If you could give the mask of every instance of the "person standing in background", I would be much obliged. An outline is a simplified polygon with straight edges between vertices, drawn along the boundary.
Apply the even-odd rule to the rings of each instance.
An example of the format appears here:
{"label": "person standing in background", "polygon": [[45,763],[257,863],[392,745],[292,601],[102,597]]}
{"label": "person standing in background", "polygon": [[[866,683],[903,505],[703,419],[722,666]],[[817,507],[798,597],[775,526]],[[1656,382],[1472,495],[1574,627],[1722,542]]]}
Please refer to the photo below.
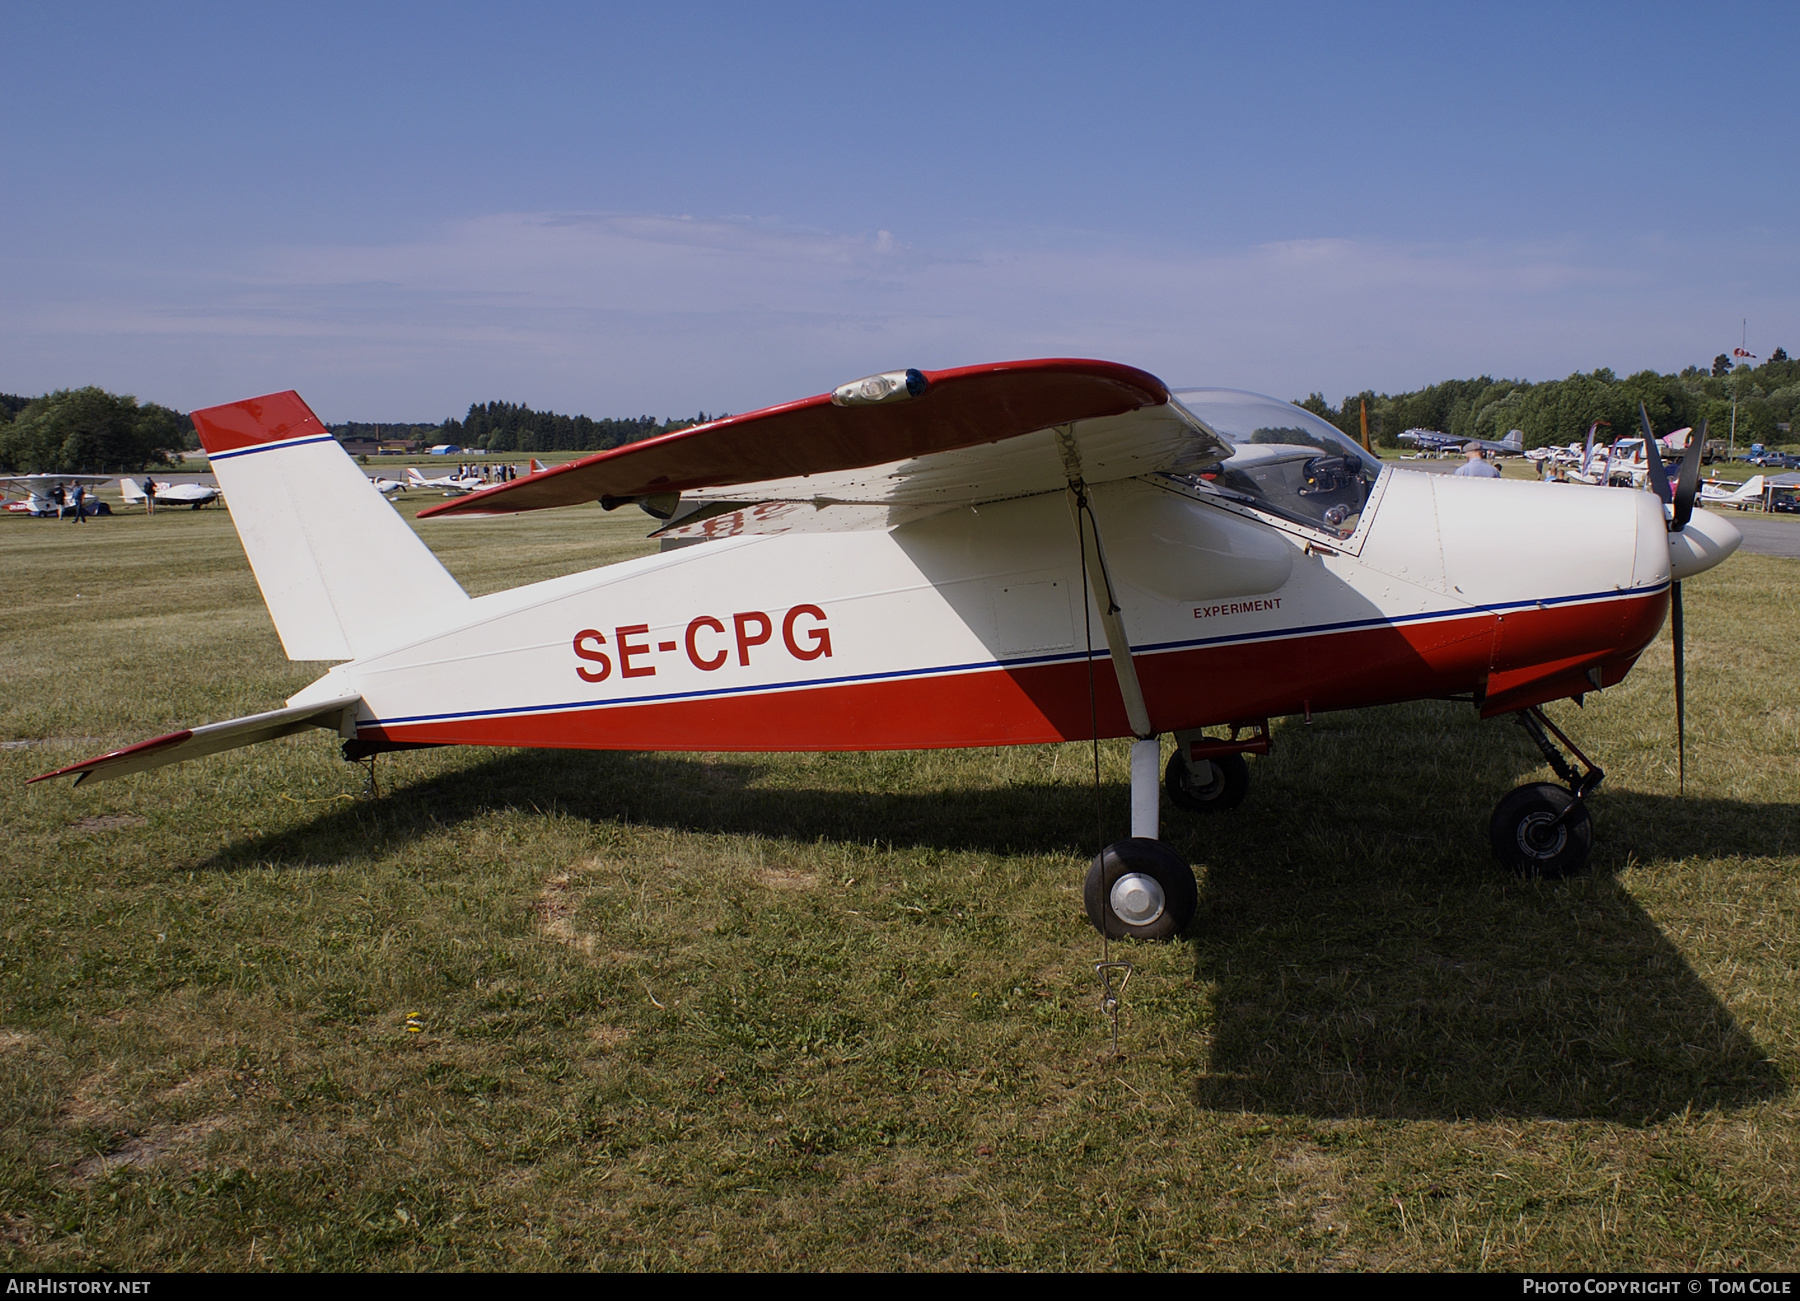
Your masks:
{"label": "person standing in background", "polygon": [[1478,443],[1468,443],[1464,449],[1468,459],[1465,464],[1454,472],[1457,477],[1500,478],[1501,474],[1499,470],[1485,461],[1483,448]]}

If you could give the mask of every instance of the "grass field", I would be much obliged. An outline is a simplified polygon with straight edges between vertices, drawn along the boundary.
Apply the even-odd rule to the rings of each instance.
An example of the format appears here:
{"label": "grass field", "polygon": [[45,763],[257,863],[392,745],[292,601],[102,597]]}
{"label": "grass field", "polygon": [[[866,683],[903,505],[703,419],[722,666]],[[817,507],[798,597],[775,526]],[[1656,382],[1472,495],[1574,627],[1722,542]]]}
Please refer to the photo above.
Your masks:
{"label": "grass field", "polygon": [[[271,708],[315,674],[283,656],[225,513],[169,511],[70,525],[0,516],[5,893],[0,902],[0,1256],[8,1269],[895,1268],[1793,1269],[1800,1265],[1800,769],[1800,675],[1793,672],[1800,562],[1744,555],[1688,585],[1691,754],[1687,797],[1677,798],[1667,642],[1620,687],[1552,712],[1612,774],[1596,798],[1596,871],[1571,883],[1522,883],[1489,861],[1485,820],[1507,788],[1545,775],[1519,729],[1435,702],[1282,724],[1241,811],[1203,822],[1165,811],[1165,831],[1201,872],[1201,912],[1182,943],[1131,947],[1120,1058],[1110,1058],[1078,886],[1096,834],[1087,747],[832,756],[701,756],[442,750],[383,756],[376,801],[324,732],[105,785],[22,784],[27,776],[173,727]],[[421,526],[464,585],[480,592],[639,553],[641,518],[585,508],[515,521]],[[1104,747],[1106,815],[1116,836],[1126,825],[1125,748]]]}

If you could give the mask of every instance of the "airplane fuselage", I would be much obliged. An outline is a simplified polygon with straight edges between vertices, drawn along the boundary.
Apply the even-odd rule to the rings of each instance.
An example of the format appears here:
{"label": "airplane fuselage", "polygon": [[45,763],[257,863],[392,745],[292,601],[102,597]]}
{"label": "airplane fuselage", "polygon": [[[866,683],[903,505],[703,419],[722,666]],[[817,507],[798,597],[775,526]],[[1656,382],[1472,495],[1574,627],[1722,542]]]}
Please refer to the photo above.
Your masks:
{"label": "airplane fuselage", "polygon": [[885,531],[799,532],[726,538],[474,599],[382,650],[339,665],[291,703],[360,693],[359,739],[378,742],[664,750],[847,750],[1045,743],[1102,736],[1132,733],[1102,629],[1096,590],[1118,606],[1154,732],[1425,698],[1471,697],[1488,715],[1617,683],[1657,633],[1669,605],[1670,549],[1661,505],[1649,494],[1419,474],[1388,468],[1350,538],[1332,537],[1172,480],[1124,480],[1091,490],[1104,565],[1084,564],[1066,493],[950,509]]}

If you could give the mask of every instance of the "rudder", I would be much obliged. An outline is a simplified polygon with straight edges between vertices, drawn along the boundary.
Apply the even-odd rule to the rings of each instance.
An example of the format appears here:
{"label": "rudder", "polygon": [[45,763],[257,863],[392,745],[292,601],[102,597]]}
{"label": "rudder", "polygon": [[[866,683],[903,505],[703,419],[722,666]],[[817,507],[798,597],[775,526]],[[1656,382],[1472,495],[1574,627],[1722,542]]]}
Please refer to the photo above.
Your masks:
{"label": "rudder", "polygon": [[191,413],[286,653],[293,660],[350,659],[398,645],[421,626],[470,599],[406,521],[388,504],[296,392],[287,391]]}

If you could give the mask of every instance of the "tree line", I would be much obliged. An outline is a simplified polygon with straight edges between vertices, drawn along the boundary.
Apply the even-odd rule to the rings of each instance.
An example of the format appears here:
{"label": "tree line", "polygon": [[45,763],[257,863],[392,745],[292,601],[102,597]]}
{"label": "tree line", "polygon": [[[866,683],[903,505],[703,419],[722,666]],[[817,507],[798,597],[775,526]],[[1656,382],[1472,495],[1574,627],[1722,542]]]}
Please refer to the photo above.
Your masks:
{"label": "tree line", "polygon": [[[1372,438],[1391,448],[1406,429],[1426,428],[1461,438],[1503,439],[1510,429],[1522,429],[1526,448],[1580,441],[1594,420],[1606,421],[1612,438],[1636,433],[1642,401],[1658,433],[1709,421],[1709,437],[1726,437],[1736,398],[1738,445],[1794,443],[1790,425],[1800,402],[1800,363],[1778,348],[1759,365],[1738,364],[1722,353],[1709,367],[1691,366],[1672,376],[1646,369],[1621,379],[1608,368],[1538,383],[1485,377],[1444,381],[1412,392],[1351,394],[1334,407],[1317,391],[1297,403],[1356,438],[1365,406]],[[187,414],[91,386],[32,398],[0,393],[0,472],[124,473],[169,463],[173,454],[199,446]],[[595,418],[534,410],[528,404],[499,401],[471,404],[463,420],[407,424],[343,423],[329,426],[335,435],[416,439],[494,452],[530,454],[603,450],[722,417],[701,412],[692,418]]]}
{"label": "tree line", "polygon": [[93,386],[59,391],[35,398],[0,393],[0,470],[22,473],[101,473],[134,471],[170,463],[172,453],[199,446],[192,423],[185,414],[154,403],[139,404],[134,396],[113,394]]}
{"label": "tree line", "polygon": [[464,419],[449,418],[438,424],[405,424],[349,422],[327,426],[339,438],[416,440],[434,444],[448,444],[495,453],[544,453],[605,450],[665,432],[670,432],[719,418],[702,412],[692,418],[677,418],[661,421],[647,415],[634,418],[598,418],[534,410],[527,404],[498,401],[471,404]]}
{"label": "tree line", "polygon": [[411,439],[420,443],[451,443],[474,452],[602,452],[612,448],[719,418],[702,412],[691,419],[658,419],[654,416],[638,416],[633,419],[595,419],[591,416],[563,416],[552,410],[536,410],[519,401],[473,401],[463,419],[450,418],[437,425],[374,425],[357,420],[327,427],[336,435],[358,439]]}
{"label": "tree line", "polygon": [[1372,439],[1392,448],[1401,432],[1420,427],[1462,438],[1503,439],[1512,428],[1522,430],[1526,448],[1581,442],[1594,420],[1606,421],[1611,438],[1635,435],[1639,429],[1638,405],[1642,402],[1658,434],[1708,421],[1708,437],[1726,438],[1731,428],[1733,399],[1737,399],[1736,438],[1739,448],[1754,442],[1777,444],[1793,441],[1791,422],[1800,402],[1800,363],[1778,347],[1761,365],[1734,365],[1731,357],[1721,353],[1709,367],[1691,366],[1672,376],[1646,369],[1621,379],[1609,368],[1539,383],[1483,377],[1446,381],[1411,392],[1351,394],[1334,407],[1317,391],[1298,403],[1357,439],[1365,406]]}
{"label": "tree line", "polygon": [[692,418],[673,418],[659,422],[649,415],[622,419],[573,416],[534,410],[527,405],[499,401],[471,405],[464,420],[446,420],[436,441],[501,453],[539,453],[603,450],[721,418],[701,412]]}

